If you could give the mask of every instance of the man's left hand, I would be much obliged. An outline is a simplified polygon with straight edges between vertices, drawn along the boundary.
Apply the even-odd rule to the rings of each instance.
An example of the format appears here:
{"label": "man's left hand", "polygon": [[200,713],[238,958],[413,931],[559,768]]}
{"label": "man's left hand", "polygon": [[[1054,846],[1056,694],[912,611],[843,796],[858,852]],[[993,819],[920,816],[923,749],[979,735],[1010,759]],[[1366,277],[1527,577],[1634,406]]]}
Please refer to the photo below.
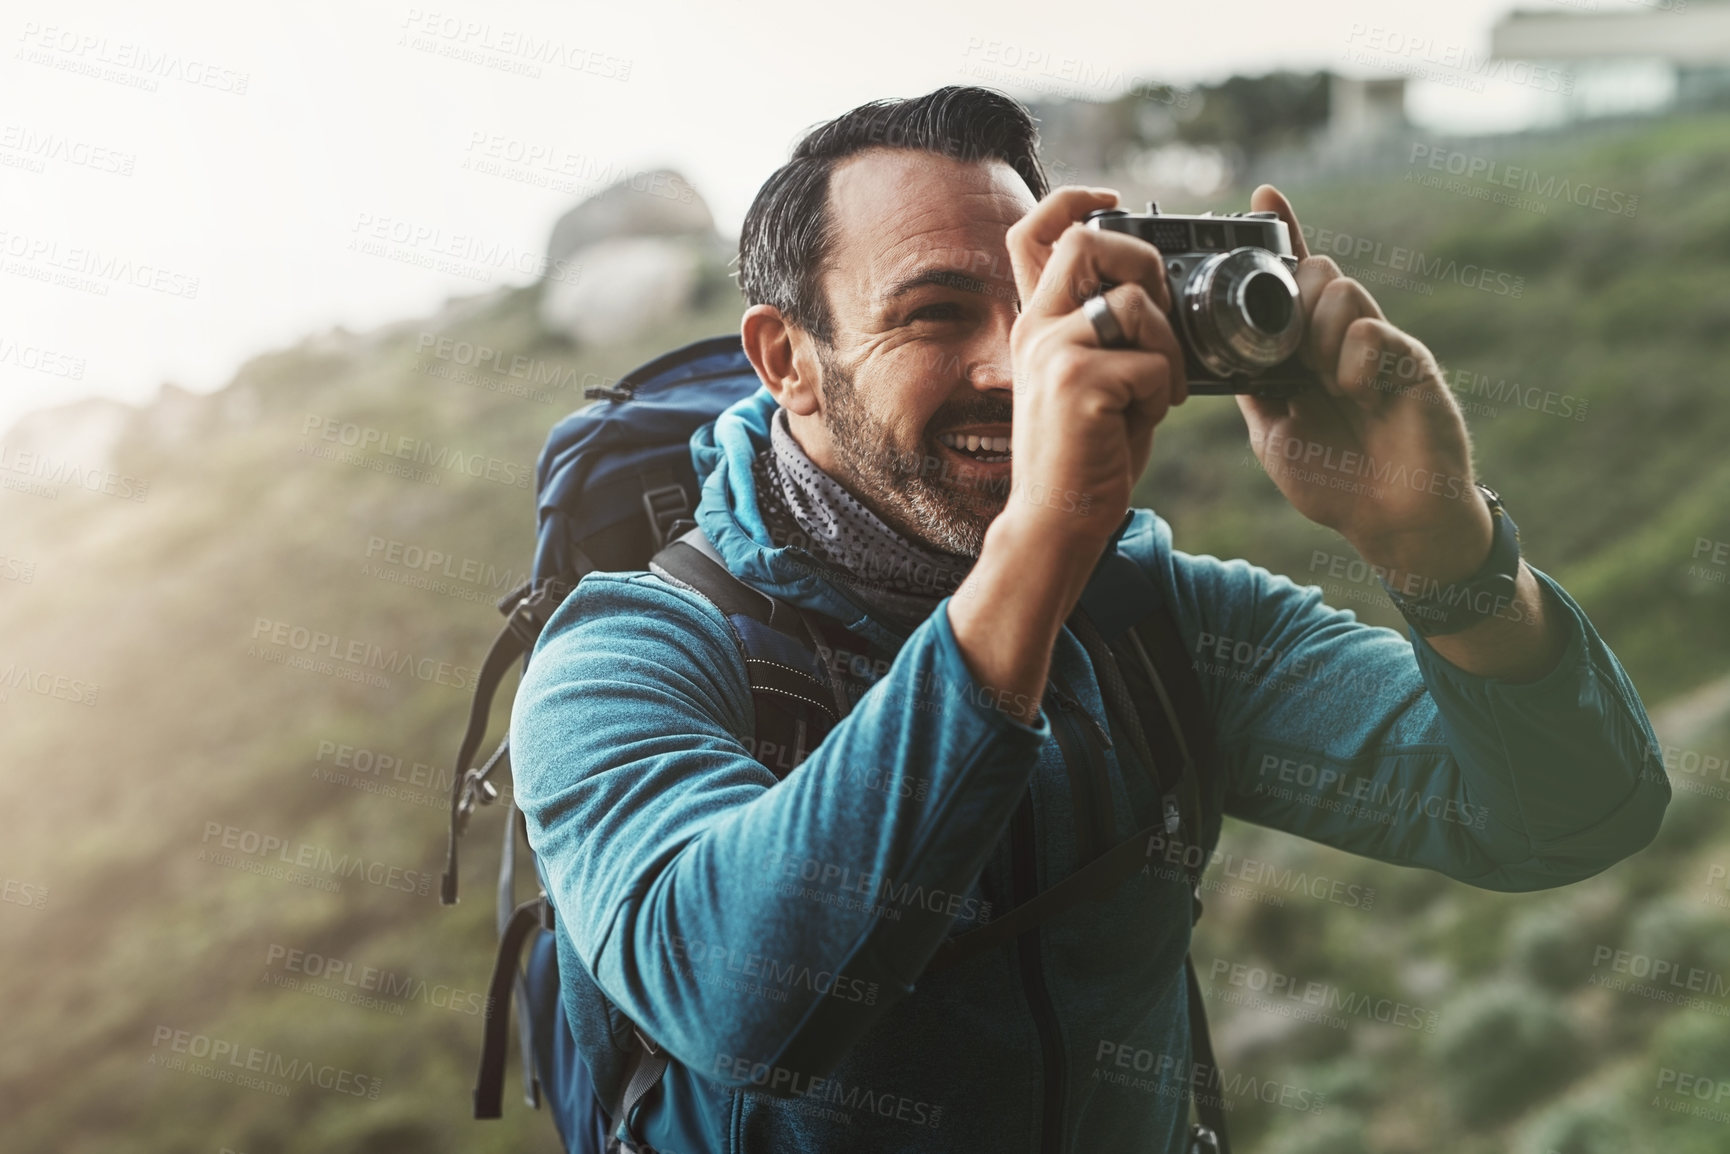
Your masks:
{"label": "man's left hand", "polygon": [[1408,573],[1444,582],[1469,577],[1489,556],[1492,516],[1473,483],[1469,438],[1464,420],[1432,354],[1422,343],[1389,323],[1371,294],[1327,256],[1310,256],[1293,208],[1276,188],[1264,184],[1252,195],[1251,210],[1277,212],[1288,226],[1298,265],[1295,273],[1307,324],[1301,358],[1321,382],[1281,400],[1238,394],[1256,456],[1290,503],[1308,519],[1335,529],[1368,561],[1402,577]]}

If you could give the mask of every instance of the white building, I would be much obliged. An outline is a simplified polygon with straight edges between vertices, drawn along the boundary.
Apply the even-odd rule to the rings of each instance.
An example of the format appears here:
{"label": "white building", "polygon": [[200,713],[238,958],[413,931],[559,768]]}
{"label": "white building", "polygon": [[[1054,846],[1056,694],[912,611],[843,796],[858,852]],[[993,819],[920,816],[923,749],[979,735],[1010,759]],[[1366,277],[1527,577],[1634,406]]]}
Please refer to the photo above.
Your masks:
{"label": "white building", "polygon": [[1701,105],[1730,99],[1730,3],[1725,0],[1578,0],[1574,11],[1515,11],[1499,22],[1491,32],[1492,57],[1542,63],[1562,69],[1572,78],[1571,91],[1553,96],[1559,119],[1576,119]]}

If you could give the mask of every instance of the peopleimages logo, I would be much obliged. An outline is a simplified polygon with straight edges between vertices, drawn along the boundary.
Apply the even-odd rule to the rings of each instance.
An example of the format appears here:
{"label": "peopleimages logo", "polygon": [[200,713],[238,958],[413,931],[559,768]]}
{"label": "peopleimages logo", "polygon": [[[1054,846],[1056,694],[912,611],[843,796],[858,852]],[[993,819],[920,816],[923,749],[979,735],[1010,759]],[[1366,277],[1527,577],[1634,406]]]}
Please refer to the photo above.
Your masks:
{"label": "peopleimages logo", "polygon": [[[1206,1094],[1228,1112],[1239,1104],[1226,1096],[1252,1098],[1263,1103],[1310,1113],[1320,1112],[1326,1105],[1325,1095],[1300,1086],[1237,1071],[1225,1076],[1219,1069],[1200,1062],[1191,1062],[1185,1078],[1180,1072],[1180,1061],[1171,1055],[1133,1046],[1129,1043],[1100,1039],[1096,1048],[1095,1065],[1091,1080],[1172,1097],[1187,1093]],[[1130,1072],[1155,1075],[1151,1078],[1137,1078]]]}
{"label": "peopleimages logo", "polygon": [[360,573],[378,579],[459,599],[474,601],[494,601],[504,592],[515,588],[529,579],[529,575],[473,558],[461,556],[439,549],[377,536],[369,536]]}
{"label": "peopleimages logo", "polygon": [[1377,25],[1353,23],[1349,33],[1345,59],[1424,79],[1480,92],[1485,90],[1485,81],[1497,81],[1563,95],[1574,92],[1575,77],[1560,69],[1521,59],[1481,53],[1459,43],[1439,41],[1428,35]]}
{"label": "peopleimages logo", "polygon": [[[1429,169],[1455,176],[1554,200],[1565,200],[1578,206],[1630,217],[1636,215],[1640,197],[1615,190],[1554,175],[1542,176],[1535,170],[1483,156],[1473,155],[1437,145],[1414,143],[1408,162],[1413,167],[1421,162]],[[1414,182],[1414,174],[1407,170],[1406,182]]]}
{"label": "peopleimages logo", "polygon": [[817,1077],[780,1066],[722,1053],[716,1055],[713,1071],[717,1076],[746,1081],[752,1086],[766,1089],[778,1097],[790,1097],[831,1108],[824,1113],[833,1120],[847,1123],[851,1119],[839,1110],[858,1110],[918,1126],[935,1128],[941,1124],[943,1106],[856,1084],[847,1084],[836,1078]]}
{"label": "peopleimages logo", "polygon": [[[143,502],[148,497],[149,481],[118,473],[103,467],[92,467],[47,453],[28,449],[19,449],[0,441],[0,474],[13,473],[45,484],[39,487],[51,500],[58,496],[57,490],[50,487],[64,484],[134,502]],[[12,477],[4,477],[5,487],[14,487]]]}
{"label": "peopleimages logo", "polygon": [[[255,618],[251,641],[291,651],[309,662],[322,657],[351,665],[358,681],[360,670],[378,670],[394,674],[406,674],[419,680],[462,689],[472,688],[478,670],[393,648],[386,650],[380,645],[263,617]],[[248,656],[267,657],[273,651],[261,649],[259,644],[248,644]]]}
{"label": "peopleimages logo", "polygon": [[37,345],[21,343],[15,339],[0,336],[0,364],[10,364],[24,370],[70,380],[82,380],[85,374],[86,358]]}
{"label": "peopleimages logo", "polygon": [[[1215,848],[1207,858],[1207,866],[1214,874],[1202,880],[1202,888],[1235,893],[1239,896],[1255,897],[1242,887],[1227,888],[1221,877],[1289,895],[1307,895],[1313,899],[1367,911],[1374,907],[1376,888],[1253,858],[1243,858]],[[1205,851],[1200,847],[1155,833],[1149,836],[1146,851],[1149,858],[1158,858],[1166,864],[1156,874],[1169,880],[1182,880],[1189,869],[1200,868]],[[1151,865],[1142,868],[1151,877],[1155,872]]]}
{"label": "peopleimages logo", "polygon": [[[56,239],[0,229],[0,252],[16,261],[5,268],[7,272],[106,296],[110,285],[123,284],[177,298],[196,299],[201,280],[183,271],[138,261],[117,253],[83,245],[63,245]],[[50,273],[56,270],[70,279],[53,278]]]}
{"label": "peopleimages logo", "polygon": [[[150,1064],[170,1069],[187,1069],[222,1081],[237,1082],[250,1073],[287,1083],[302,1082],[338,1093],[376,1100],[382,1088],[382,1079],[359,1074],[342,1067],[288,1056],[281,1053],[164,1025],[158,1025],[154,1031]],[[183,1058],[176,1060],[168,1055],[182,1055],[196,1059],[207,1059],[215,1069],[189,1068]],[[278,1082],[281,1096],[287,1096],[289,1087]]]}
{"label": "peopleimages logo", "polygon": [[474,20],[411,6],[402,20],[398,44],[417,50],[539,78],[540,64],[618,82],[628,82],[634,61],[630,58],[614,56],[585,45],[578,45],[528,30]]}
{"label": "peopleimages logo", "polygon": [[[304,442],[313,439],[357,449],[362,453],[372,450],[383,456],[477,478],[483,478],[520,489],[528,489],[533,479],[533,466],[491,457],[477,452],[466,452],[448,445],[439,445],[419,438],[307,413],[302,426],[302,452],[309,452]],[[320,455],[314,447],[312,455]]]}
{"label": "peopleimages logo", "polygon": [[243,862],[260,863],[267,860],[344,879],[357,877],[369,884],[418,896],[426,896],[431,892],[432,872],[407,869],[363,856],[345,853],[337,857],[328,847],[302,842],[292,843],[285,838],[215,821],[205,821],[199,859],[215,865],[244,868],[246,872],[261,873],[260,869],[247,867]]}
{"label": "peopleimages logo", "polygon": [[95,706],[100,687],[98,683],[81,680],[70,675],[33,668],[11,661],[0,670],[0,689],[29,691],[43,696],[88,706]]}
{"label": "peopleimages logo", "polygon": [[49,889],[46,885],[8,878],[0,886],[0,902],[41,910],[46,907]]}
{"label": "peopleimages logo", "polygon": [[1367,259],[1373,266],[1398,272],[1409,272],[1420,278],[1452,282],[1464,287],[1517,299],[1524,294],[1524,278],[1469,262],[1463,263],[1451,258],[1432,257],[1422,251],[1348,233],[1307,225],[1300,225],[1300,232],[1312,255],[1329,255],[1345,260],[1361,262]]}
{"label": "peopleimages logo", "polygon": [[799,895],[799,882],[814,883],[816,888],[807,895],[820,899],[831,894],[858,893],[877,903],[886,911],[894,911],[895,907],[916,907],[966,921],[988,921],[991,915],[992,903],[955,892],[869,873],[815,858],[772,854],[767,862],[771,880],[791,896]]}
{"label": "peopleimages logo", "polygon": [[704,941],[673,935],[671,941],[673,959],[686,964],[686,971],[699,980],[706,978],[737,979],[748,993],[760,991],[770,994],[771,1000],[786,1001],[788,991],[796,988],[854,1003],[874,1005],[878,998],[880,984],[828,970],[817,970],[798,962],[785,962],[770,955],[735,948],[722,943]]}
{"label": "peopleimages logo", "polygon": [[[1423,794],[1403,786],[1392,788],[1388,782],[1350,776],[1340,769],[1263,753],[1258,773],[1257,788],[1283,800],[1301,800],[1307,805],[1323,800],[1333,803],[1329,808],[1345,805],[1364,816],[1376,815],[1386,824],[1399,814],[1436,818],[1482,830],[1487,828],[1488,806],[1436,794]],[[1265,779],[1271,778],[1275,784],[1270,785]]]}
{"label": "peopleimages logo", "polygon": [[489,997],[478,991],[471,991],[373,966],[357,965],[353,961],[326,956],[320,953],[273,943],[266,950],[266,979],[275,985],[366,1008],[382,1008],[399,1016],[405,1002],[418,1001],[429,1006],[471,1016],[482,1014]]}
{"label": "peopleimages logo", "polygon": [[1591,964],[1595,970],[1605,966],[1616,973],[1649,980],[1656,986],[1659,982],[1673,990],[1682,990],[1715,998],[1723,998],[1730,994],[1730,984],[1721,973],[1689,965],[1681,961],[1634,952],[1605,945],[1595,945]]}
{"label": "peopleimages logo", "polygon": [[51,131],[41,132],[14,122],[0,128],[0,154],[17,154],[18,160],[0,155],[0,163],[39,172],[44,171],[49,161],[121,176],[131,176],[136,162],[136,154],[123,152]]}
{"label": "peopleimages logo", "polygon": [[1440,1017],[1439,1013],[1400,1000],[1351,992],[1327,982],[1305,980],[1265,967],[1234,962],[1216,957],[1211,962],[1210,980],[1246,991],[1251,995],[1223,996],[1216,990],[1207,991],[1226,1001],[1242,1002],[1267,1010],[1282,1005],[1299,1005],[1331,1020],[1322,1022],[1342,1029],[1346,1019],[1357,1017],[1424,1032],[1435,1032]]}
{"label": "peopleimages logo", "polygon": [[23,45],[16,58],[88,76],[120,82],[148,92],[158,91],[158,80],[177,80],[189,85],[242,96],[247,92],[250,74],[149,46],[123,40],[111,42],[108,37],[26,20],[19,38]]}

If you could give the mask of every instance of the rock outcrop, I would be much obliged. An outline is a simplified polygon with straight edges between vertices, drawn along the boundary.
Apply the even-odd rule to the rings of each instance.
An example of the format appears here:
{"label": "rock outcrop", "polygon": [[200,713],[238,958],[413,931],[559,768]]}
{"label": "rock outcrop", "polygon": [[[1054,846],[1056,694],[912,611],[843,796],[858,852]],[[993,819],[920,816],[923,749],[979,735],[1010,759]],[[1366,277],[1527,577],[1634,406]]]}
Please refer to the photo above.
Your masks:
{"label": "rock outcrop", "polygon": [[612,185],[564,214],[554,226],[547,246],[547,275],[543,278],[540,315],[543,325],[582,345],[626,341],[665,322],[691,306],[702,291],[705,276],[730,256],[716,231],[712,213],[691,184],[677,172],[665,169],[635,174]]}

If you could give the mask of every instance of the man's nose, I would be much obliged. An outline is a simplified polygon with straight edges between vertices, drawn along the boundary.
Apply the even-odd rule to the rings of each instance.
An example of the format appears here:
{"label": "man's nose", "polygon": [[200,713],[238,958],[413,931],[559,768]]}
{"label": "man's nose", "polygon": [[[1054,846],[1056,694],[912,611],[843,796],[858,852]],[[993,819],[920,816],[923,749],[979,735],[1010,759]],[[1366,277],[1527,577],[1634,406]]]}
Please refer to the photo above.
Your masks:
{"label": "man's nose", "polygon": [[1013,315],[1001,317],[983,333],[969,350],[969,358],[965,375],[971,386],[982,391],[997,389],[1012,390],[1012,367],[1009,336],[1014,319]]}
{"label": "man's nose", "polygon": [[971,368],[967,376],[968,382],[972,387],[981,391],[1000,390],[1011,390],[1013,385],[1011,368],[1006,349],[1005,355],[1000,359],[976,362]]}

